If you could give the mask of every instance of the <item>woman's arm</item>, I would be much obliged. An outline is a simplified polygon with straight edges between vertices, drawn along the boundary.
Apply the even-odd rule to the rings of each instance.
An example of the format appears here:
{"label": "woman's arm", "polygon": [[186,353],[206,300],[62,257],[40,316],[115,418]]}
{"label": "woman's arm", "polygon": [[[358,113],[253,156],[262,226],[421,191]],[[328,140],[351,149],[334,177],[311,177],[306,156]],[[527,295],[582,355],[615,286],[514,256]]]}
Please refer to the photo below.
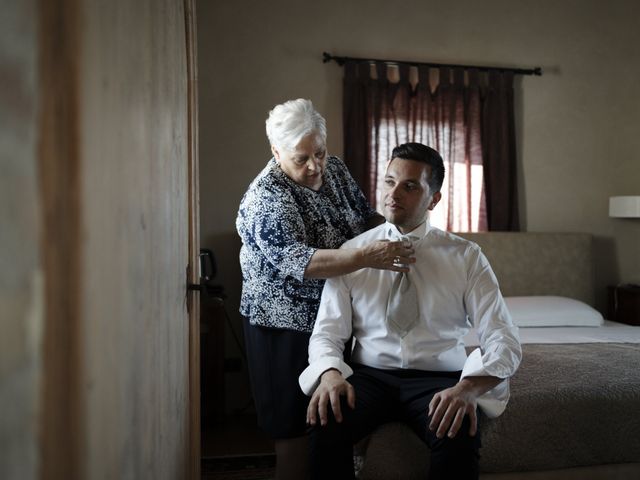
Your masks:
{"label": "woman's arm", "polygon": [[[402,244],[402,242],[377,241],[363,247],[350,249],[314,249],[305,242],[305,227],[300,211],[301,207],[290,196],[282,194],[275,188],[252,189],[242,202],[238,218],[238,230],[244,243],[255,243],[267,260],[285,275],[290,275],[301,281],[305,278],[329,278],[353,272],[362,268],[370,268],[387,269],[402,272],[409,271],[406,267],[393,264],[410,264],[414,262],[413,249]],[[384,223],[384,217],[374,213],[367,221],[368,228]]]}
{"label": "woman's arm", "polygon": [[404,266],[415,262],[413,247],[409,244],[399,241],[378,240],[359,248],[329,249],[319,249],[314,252],[307,266],[304,274],[304,278],[329,278],[350,273],[363,268],[372,268],[392,270],[398,272],[409,272],[408,266]]}

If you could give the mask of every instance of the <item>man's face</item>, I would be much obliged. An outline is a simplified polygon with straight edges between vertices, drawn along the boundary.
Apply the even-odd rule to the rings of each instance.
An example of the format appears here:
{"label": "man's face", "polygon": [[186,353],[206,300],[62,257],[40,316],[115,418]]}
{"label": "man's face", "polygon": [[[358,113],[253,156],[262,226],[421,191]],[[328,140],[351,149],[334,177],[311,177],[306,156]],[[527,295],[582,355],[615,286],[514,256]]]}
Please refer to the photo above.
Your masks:
{"label": "man's face", "polygon": [[423,162],[397,158],[393,158],[388,165],[384,180],[383,193],[384,215],[387,220],[395,225],[403,233],[410,232],[426,219],[428,210],[432,210],[441,198],[441,192],[431,193],[428,183],[428,179],[431,172],[431,167]]}

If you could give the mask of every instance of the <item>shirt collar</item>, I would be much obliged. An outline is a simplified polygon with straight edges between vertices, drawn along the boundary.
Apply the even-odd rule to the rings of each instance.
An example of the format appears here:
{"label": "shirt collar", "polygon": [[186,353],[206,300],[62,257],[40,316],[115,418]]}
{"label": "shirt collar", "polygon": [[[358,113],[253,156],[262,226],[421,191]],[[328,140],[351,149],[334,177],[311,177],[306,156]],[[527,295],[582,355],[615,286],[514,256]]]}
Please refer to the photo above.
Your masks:
{"label": "shirt collar", "polygon": [[401,233],[395,225],[387,221],[385,225],[386,238],[393,240],[397,240],[402,237],[408,236],[417,238],[417,240],[422,240],[428,233],[432,227],[431,228],[428,218],[424,222],[419,225],[413,230],[406,234]]}

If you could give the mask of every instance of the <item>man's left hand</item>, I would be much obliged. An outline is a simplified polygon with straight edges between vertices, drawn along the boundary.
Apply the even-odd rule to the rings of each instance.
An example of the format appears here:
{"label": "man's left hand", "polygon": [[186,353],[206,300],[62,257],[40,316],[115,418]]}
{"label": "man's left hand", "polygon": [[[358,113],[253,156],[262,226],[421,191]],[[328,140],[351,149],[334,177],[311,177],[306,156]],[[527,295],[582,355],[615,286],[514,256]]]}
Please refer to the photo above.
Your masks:
{"label": "man's left hand", "polygon": [[487,376],[485,377],[467,377],[461,380],[454,386],[437,393],[432,399],[429,405],[428,416],[430,418],[429,429],[436,432],[437,438],[443,438],[446,434],[451,438],[455,437],[461,426],[465,415],[469,415],[470,422],[469,435],[474,436],[477,432],[477,398],[500,383],[501,379],[495,377]]}
{"label": "man's left hand", "polygon": [[463,421],[465,415],[469,415],[471,423],[469,434],[473,437],[477,431],[477,416],[476,412],[477,402],[477,398],[472,389],[464,379],[457,384],[436,394],[431,401],[429,405],[428,417],[430,418],[429,429],[436,432],[437,438],[443,438],[446,434],[451,438],[455,437]]}

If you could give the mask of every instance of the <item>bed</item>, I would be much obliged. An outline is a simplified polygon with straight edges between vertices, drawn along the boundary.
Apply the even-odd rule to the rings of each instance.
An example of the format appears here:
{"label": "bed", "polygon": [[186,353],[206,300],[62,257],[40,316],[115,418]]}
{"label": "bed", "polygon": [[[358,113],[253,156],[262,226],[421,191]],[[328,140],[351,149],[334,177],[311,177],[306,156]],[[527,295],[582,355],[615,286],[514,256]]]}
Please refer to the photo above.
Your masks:
{"label": "bed", "polygon": [[[481,479],[640,479],[640,328],[603,320],[591,307],[594,303],[592,236],[587,234],[492,232],[460,235],[479,244],[492,265],[512,314],[528,326],[519,328],[523,347],[523,359],[519,370],[511,380],[511,399],[505,413],[496,419],[482,418]],[[360,446],[363,462],[358,476],[361,480],[426,478],[428,466],[428,449],[406,426],[394,423],[382,426]],[[473,331],[464,340],[471,351],[478,340]]]}

